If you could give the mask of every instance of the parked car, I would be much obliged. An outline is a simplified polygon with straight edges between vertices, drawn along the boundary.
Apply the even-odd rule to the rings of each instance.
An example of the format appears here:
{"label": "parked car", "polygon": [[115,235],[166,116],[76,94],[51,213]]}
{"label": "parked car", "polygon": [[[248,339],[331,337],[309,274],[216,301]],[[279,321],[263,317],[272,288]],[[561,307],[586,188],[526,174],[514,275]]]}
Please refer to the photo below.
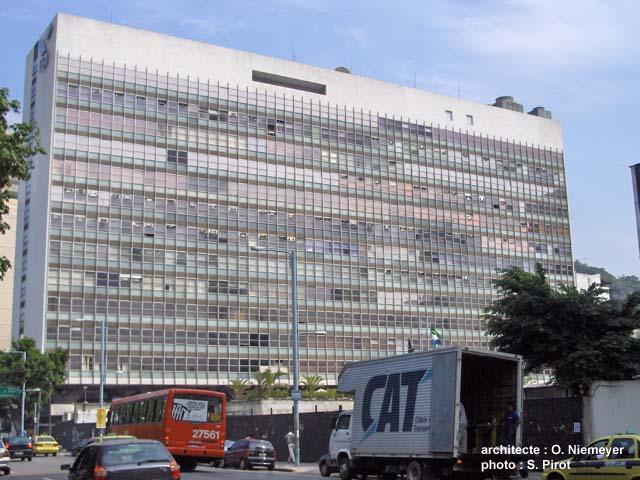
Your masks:
{"label": "parked car", "polygon": [[40,454],[47,456],[51,454],[56,457],[60,449],[60,446],[56,440],[51,436],[35,436],[33,443],[33,456]]}
{"label": "parked car", "polygon": [[180,469],[176,461],[164,446],[160,442],[152,440],[124,440],[120,439],[106,442],[97,442],[87,445],[79,454],[73,465],[67,464],[61,465],[61,469],[69,471],[68,480],[93,480],[97,478],[107,478],[111,480],[131,480],[142,479],[165,480],[180,480]]}
{"label": "parked car", "polygon": [[77,456],[83,448],[90,444],[107,442],[124,439],[135,439],[135,436],[125,435],[113,435],[109,434],[104,436],[98,437],[94,437],[87,439],[82,440],[71,449],[71,456]]}
{"label": "parked car", "polygon": [[255,466],[261,466],[266,467],[270,470],[274,470],[275,466],[276,452],[271,442],[264,440],[244,439],[235,442],[225,454],[224,461],[224,467],[235,466],[244,470],[251,469]]}
{"label": "parked car", "polygon": [[9,465],[10,457],[9,451],[5,448],[1,441],[0,444],[0,471],[2,471],[4,475],[9,475],[11,470]]}
{"label": "parked car", "polygon": [[542,480],[568,480],[572,478],[614,478],[622,480],[640,479],[640,436],[631,434],[617,434],[611,436],[603,437],[595,440],[585,447],[573,447],[576,453],[573,457],[556,463],[549,468],[545,468],[542,475]]}
{"label": "parked car", "polygon": [[[211,466],[215,468],[224,468],[224,458],[222,459],[211,462]],[[225,454],[229,449],[235,442],[236,441],[230,440],[225,440],[224,446],[224,450]]]}
{"label": "parked car", "polygon": [[31,462],[33,454],[32,444],[28,437],[24,436],[11,436],[9,437],[3,438],[4,447],[9,450],[10,456],[11,459],[15,458],[19,458],[23,461],[26,459]]}
{"label": "parked car", "polygon": [[332,461],[330,453],[326,453],[320,457],[319,464],[319,468],[321,476],[325,477],[329,477],[333,473],[338,473],[337,465]]}

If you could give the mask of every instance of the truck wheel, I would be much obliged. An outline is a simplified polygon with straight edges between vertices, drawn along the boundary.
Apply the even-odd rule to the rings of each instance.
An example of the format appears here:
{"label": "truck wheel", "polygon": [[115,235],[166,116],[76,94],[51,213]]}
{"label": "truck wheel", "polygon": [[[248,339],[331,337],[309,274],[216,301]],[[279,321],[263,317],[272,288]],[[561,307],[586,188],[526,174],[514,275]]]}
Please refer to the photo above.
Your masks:
{"label": "truck wheel", "polygon": [[240,460],[239,467],[241,470],[245,470],[247,469],[249,465],[246,459],[244,458],[243,458]]}
{"label": "truck wheel", "polygon": [[423,471],[423,467],[420,461],[414,460],[409,463],[406,472],[406,480],[422,480]]}
{"label": "truck wheel", "polygon": [[329,466],[324,461],[320,464],[319,469],[322,477],[328,477],[331,475],[331,471]]}
{"label": "truck wheel", "polygon": [[341,480],[351,480],[353,475],[350,464],[349,458],[345,456],[338,460],[339,464],[338,467]]}

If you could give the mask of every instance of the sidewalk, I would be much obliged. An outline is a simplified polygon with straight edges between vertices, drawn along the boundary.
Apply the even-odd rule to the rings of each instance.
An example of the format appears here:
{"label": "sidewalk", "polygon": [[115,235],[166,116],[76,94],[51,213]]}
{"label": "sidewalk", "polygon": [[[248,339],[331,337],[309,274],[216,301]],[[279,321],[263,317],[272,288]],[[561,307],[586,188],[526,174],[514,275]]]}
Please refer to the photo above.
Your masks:
{"label": "sidewalk", "polygon": [[276,471],[291,472],[303,474],[310,474],[319,475],[319,470],[318,463],[300,463],[299,467],[293,464],[284,462],[276,462]]}

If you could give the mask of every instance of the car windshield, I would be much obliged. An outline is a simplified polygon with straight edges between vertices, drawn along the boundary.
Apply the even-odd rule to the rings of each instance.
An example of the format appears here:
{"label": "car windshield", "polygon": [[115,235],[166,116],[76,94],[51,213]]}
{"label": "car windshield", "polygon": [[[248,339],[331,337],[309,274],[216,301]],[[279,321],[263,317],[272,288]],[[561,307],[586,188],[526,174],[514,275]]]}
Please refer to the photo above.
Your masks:
{"label": "car windshield", "polygon": [[108,446],[104,447],[101,460],[101,465],[107,467],[128,464],[150,463],[151,461],[170,462],[171,458],[168,452],[161,444],[144,442],[146,443],[130,443]]}
{"label": "car windshield", "polygon": [[268,441],[253,441],[253,439],[250,443],[251,447],[259,447],[264,448],[273,449],[273,445]]}
{"label": "car windshield", "polygon": [[41,442],[54,442],[55,440],[51,437],[38,437],[37,436],[36,441]]}
{"label": "car windshield", "polygon": [[29,441],[30,440],[26,437],[9,437],[7,441],[9,443],[28,443]]}

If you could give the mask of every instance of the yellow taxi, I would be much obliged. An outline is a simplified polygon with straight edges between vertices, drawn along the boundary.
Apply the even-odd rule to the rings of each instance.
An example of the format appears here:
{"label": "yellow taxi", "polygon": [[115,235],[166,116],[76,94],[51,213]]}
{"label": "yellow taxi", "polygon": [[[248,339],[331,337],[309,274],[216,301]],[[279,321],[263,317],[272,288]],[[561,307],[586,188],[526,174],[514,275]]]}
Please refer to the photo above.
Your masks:
{"label": "yellow taxi", "polygon": [[60,449],[60,446],[56,440],[51,436],[36,436],[33,441],[33,454],[34,458],[37,454],[43,454],[47,457],[50,453],[51,455],[56,456]]}
{"label": "yellow taxi", "polygon": [[640,436],[629,434],[618,434],[597,439],[586,446],[569,446],[567,453],[574,456],[564,461],[555,462],[543,471],[542,480],[560,480],[597,478],[601,480],[633,480],[640,479],[640,458],[639,454]]}

